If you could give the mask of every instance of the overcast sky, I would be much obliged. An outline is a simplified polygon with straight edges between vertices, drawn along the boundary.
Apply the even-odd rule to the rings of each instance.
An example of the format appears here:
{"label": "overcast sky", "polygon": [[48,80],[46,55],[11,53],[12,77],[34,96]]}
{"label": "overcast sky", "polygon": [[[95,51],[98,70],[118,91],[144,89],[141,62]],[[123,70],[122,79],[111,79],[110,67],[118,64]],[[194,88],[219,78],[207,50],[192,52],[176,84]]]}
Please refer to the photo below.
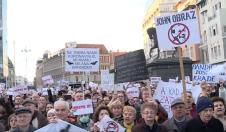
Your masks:
{"label": "overcast sky", "polygon": [[[37,59],[42,57],[43,52],[47,50],[53,52],[65,47],[64,46],[65,42],[75,41],[78,43],[103,44],[110,50],[131,51],[143,48],[142,22],[144,18],[145,12],[151,0],[7,0],[8,8],[8,24],[8,51],[11,59],[14,63],[13,45],[13,41],[15,41],[16,55],[15,54],[16,66],[16,74],[23,76],[27,75],[29,81],[33,81],[35,74],[35,68]],[[27,47],[31,52],[27,53],[27,59],[28,61],[26,69],[26,56],[24,52],[20,52]]]}

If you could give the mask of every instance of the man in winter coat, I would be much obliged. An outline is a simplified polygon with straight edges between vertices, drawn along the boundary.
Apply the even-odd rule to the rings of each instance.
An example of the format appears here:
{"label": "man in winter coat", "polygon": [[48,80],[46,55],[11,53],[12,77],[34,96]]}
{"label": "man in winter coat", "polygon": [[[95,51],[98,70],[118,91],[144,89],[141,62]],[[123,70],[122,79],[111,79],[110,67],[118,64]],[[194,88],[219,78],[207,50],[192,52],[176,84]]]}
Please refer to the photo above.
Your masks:
{"label": "man in winter coat", "polygon": [[224,129],[222,124],[219,120],[214,118],[213,115],[213,104],[209,98],[204,96],[202,97],[200,97],[198,101],[196,106],[198,115],[197,117],[190,120],[186,125],[184,129],[184,132],[224,132]]}

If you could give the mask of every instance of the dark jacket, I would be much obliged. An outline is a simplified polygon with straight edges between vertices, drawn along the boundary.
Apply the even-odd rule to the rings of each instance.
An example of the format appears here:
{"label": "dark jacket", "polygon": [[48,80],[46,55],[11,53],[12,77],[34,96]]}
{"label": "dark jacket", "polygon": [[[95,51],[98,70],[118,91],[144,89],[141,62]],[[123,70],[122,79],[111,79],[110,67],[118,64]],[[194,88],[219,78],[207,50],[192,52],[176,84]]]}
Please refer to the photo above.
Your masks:
{"label": "dark jacket", "polygon": [[[33,132],[38,129],[35,128],[31,125],[30,124],[28,131],[26,132]],[[20,132],[22,131],[18,128],[17,128],[12,132]]]}
{"label": "dark jacket", "polygon": [[[181,132],[181,130],[178,130],[180,129],[176,126],[174,118],[172,116],[172,118],[167,120],[163,123],[164,127],[165,125],[168,130],[168,132]],[[183,128],[186,124],[191,118],[187,116],[186,117],[184,123],[183,121],[182,130]]]}
{"label": "dark jacket", "polygon": [[134,127],[133,126],[132,132],[168,132],[166,127],[155,123],[152,128],[152,129],[144,123],[143,124],[137,125]]}
{"label": "dark jacket", "polygon": [[212,118],[207,124],[203,123],[201,119],[200,120],[200,116],[196,116],[198,117],[192,119],[189,121],[188,122],[185,127],[183,131],[184,132],[224,132],[224,129],[222,124],[217,118],[216,120],[213,116]]}
{"label": "dark jacket", "polygon": [[[32,121],[36,119],[37,117],[38,124],[38,128],[40,128],[46,126],[48,123],[47,118],[39,111],[35,111],[32,117],[31,123],[32,124]],[[32,125],[34,126],[36,125],[34,124]]]}

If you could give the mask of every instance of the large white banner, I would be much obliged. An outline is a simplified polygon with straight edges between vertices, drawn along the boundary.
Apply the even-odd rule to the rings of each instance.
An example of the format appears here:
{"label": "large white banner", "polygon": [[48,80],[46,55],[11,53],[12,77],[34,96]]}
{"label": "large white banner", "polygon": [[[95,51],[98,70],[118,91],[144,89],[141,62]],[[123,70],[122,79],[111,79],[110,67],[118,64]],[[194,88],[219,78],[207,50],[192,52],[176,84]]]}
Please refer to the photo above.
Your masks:
{"label": "large white banner", "polygon": [[47,76],[42,77],[43,84],[46,85],[53,84],[54,82],[54,81],[51,75],[47,75]]}
{"label": "large white banner", "polygon": [[51,123],[46,126],[39,129],[34,132],[89,132],[85,130],[71,124],[62,120],[57,120],[57,122],[55,123]]}
{"label": "large white banner", "polygon": [[99,71],[100,58],[99,55],[99,49],[97,48],[66,48],[65,51],[65,71],[72,72],[86,72]]}
{"label": "large white banner", "polygon": [[74,113],[72,114],[76,115],[80,115],[89,114],[93,113],[93,109],[92,100],[91,99],[87,99],[87,100],[76,101],[72,102],[72,108],[74,111]]}
{"label": "large white banner", "polygon": [[193,10],[189,10],[176,13],[172,14],[169,14],[158,17],[155,18],[156,29],[158,38],[158,42],[159,48],[166,49],[172,49],[172,47],[176,47],[184,45],[197,44],[201,43],[200,42],[200,36],[198,20],[195,9],[191,9]]}
{"label": "large white banner", "polygon": [[[168,114],[168,117],[171,118],[172,116],[171,106],[171,102],[177,98],[181,97],[181,96],[183,92],[183,88],[181,83],[165,82],[159,82],[159,83],[154,94],[154,98],[159,100],[162,106],[164,107]],[[187,91],[191,91],[193,95],[195,103],[197,99],[199,94],[201,93],[201,89],[199,85],[197,85],[193,86],[192,84],[186,84]]]}

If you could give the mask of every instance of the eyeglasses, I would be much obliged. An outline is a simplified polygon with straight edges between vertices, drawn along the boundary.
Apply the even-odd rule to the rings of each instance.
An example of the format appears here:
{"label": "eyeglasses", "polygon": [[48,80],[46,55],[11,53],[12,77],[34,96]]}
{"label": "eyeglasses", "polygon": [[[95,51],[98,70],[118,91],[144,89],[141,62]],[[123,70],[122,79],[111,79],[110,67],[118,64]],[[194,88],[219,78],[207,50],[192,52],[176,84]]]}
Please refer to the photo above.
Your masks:
{"label": "eyeglasses", "polygon": [[147,114],[152,115],[157,114],[154,112],[143,112],[144,115],[149,115]]}

